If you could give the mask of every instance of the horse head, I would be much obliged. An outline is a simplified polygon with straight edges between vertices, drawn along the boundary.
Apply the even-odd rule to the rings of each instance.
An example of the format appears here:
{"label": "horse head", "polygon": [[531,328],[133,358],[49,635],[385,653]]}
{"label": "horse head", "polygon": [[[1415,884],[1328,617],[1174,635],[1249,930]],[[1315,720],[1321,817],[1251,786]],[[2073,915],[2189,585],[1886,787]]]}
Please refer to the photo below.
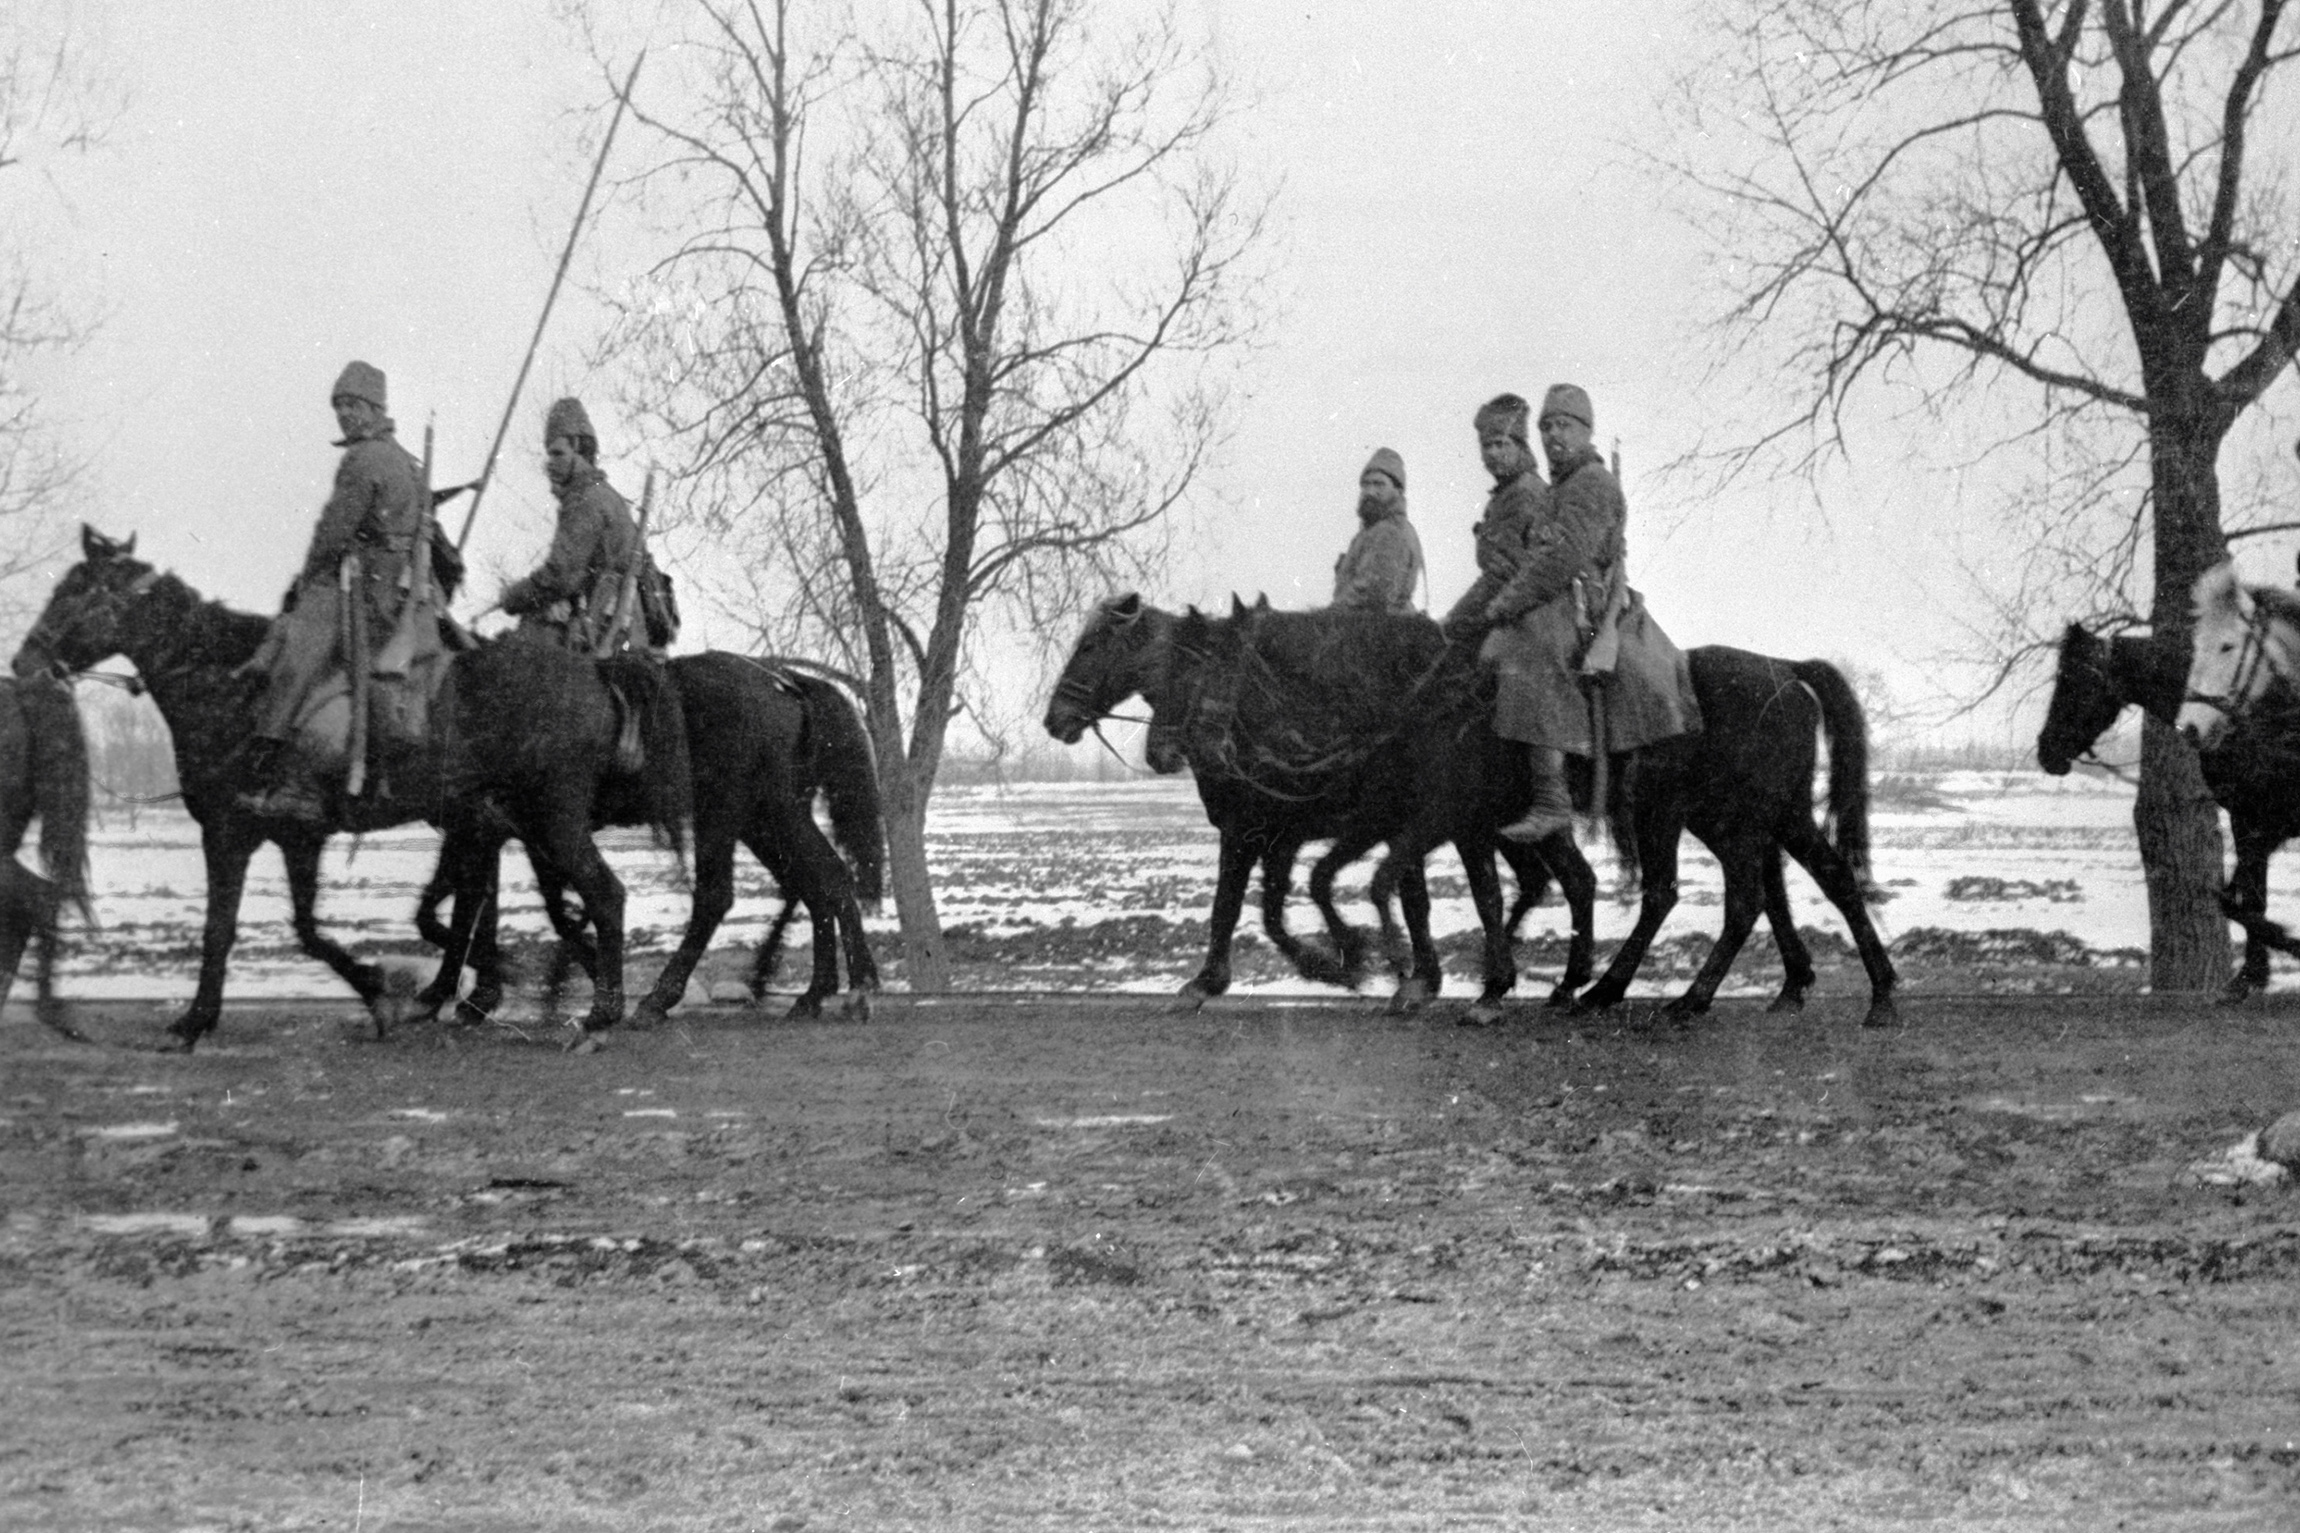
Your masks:
{"label": "horse head", "polygon": [[1149,677],[1149,658],[1162,640],[1160,613],[1145,604],[1136,592],[1099,602],[1058,678],[1043,723],[1049,734],[1064,744],[1073,744],[1128,696],[1142,690]]}
{"label": "horse head", "polygon": [[79,671],[120,652],[124,643],[122,620],[160,577],[156,569],[134,558],[135,536],[115,541],[83,525],[83,560],[64,573],[12,662],[15,675],[26,676],[52,670]]}
{"label": "horse head", "polygon": [[2254,706],[2279,675],[2291,677],[2300,660],[2300,599],[2270,588],[2249,588],[2241,583],[2231,562],[2224,562],[2202,573],[2193,587],[2194,619],[2190,665],[2177,725],[2182,735],[2201,751],[2222,744],[2236,719]]}
{"label": "horse head", "polygon": [[2040,768],[2051,776],[2066,776],[2075,758],[2086,753],[2117,718],[2129,700],[2117,684],[2111,667],[2112,651],[2109,642],[2091,633],[2082,624],[2073,622],[2064,631],[2046,718],[2037,739],[2036,754]]}

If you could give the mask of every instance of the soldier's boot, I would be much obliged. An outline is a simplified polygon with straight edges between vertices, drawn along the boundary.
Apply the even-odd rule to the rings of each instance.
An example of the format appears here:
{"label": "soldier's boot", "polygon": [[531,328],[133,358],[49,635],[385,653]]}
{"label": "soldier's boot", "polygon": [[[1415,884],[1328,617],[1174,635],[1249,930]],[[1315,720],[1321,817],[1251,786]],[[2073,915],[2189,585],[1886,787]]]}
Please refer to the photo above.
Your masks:
{"label": "soldier's boot", "polygon": [[1563,772],[1564,759],[1562,751],[1538,746],[1528,748],[1533,784],[1532,802],[1518,819],[1496,832],[1502,838],[1514,841],[1537,842],[1571,826],[1573,809]]}

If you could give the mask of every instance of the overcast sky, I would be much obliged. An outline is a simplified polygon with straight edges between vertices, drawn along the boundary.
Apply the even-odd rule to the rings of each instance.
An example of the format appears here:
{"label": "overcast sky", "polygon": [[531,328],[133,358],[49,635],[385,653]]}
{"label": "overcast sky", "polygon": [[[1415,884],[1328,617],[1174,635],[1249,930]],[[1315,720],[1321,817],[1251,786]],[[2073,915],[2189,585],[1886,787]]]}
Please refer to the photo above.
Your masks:
{"label": "overcast sky", "polygon": [[[1206,535],[1151,598],[1170,604],[1266,590],[1282,607],[1321,603],[1353,526],[1354,479],[1374,446],[1400,449],[1439,611],[1473,578],[1469,530],[1486,492],[1468,419],[1484,397],[1570,378],[1595,396],[1600,445],[1619,444],[1630,501],[1631,575],[1679,642],[1853,658],[1922,693],[1973,604],[1955,555],[1987,546],[1944,527],[1938,484],[1912,483],[1887,432],[1830,489],[1825,515],[1800,488],[1747,487],[1718,504],[1662,505],[1651,472],[1702,429],[1699,256],[1657,176],[1622,147],[1648,141],[1657,91],[1681,62],[1699,6],[1682,0],[1419,0],[1414,5],[1207,0],[1216,49],[1256,103],[1239,121],[1235,149],[1280,184],[1278,319],[1239,396],[1233,449],[1201,504]],[[595,70],[545,0],[412,0],[384,9],[287,2],[204,7],[120,0],[73,11],[125,88],[129,105],[105,151],[9,198],[41,200],[60,281],[105,320],[93,344],[41,370],[54,410],[92,459],[91,518],[215,597],[270,611],[298,563],[335,460],[328,386],[355,355],[385,368],[404,442],[437,421],[441,483],[476,475],[543,297],[586,170],[572,115],[604,94]],[[543,407],[560,392],[585,393],[602,420],[611,474],[634,498],[643,466],[581,358],[600,317],[574,290],[561,300],[473,545],[481,595],[540,556],[551,521],[537,444]],[[690,643],[738,639],[701,613]]]}

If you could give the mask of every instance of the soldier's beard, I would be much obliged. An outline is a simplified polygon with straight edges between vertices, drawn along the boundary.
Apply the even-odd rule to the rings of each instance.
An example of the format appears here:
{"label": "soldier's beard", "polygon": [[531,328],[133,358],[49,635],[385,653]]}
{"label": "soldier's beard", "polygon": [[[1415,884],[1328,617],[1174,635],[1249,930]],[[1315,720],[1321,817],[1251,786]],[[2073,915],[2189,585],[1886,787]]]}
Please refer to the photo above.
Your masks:
{"label": "soldier's beard", "polygon": [[1383,518],[1389,511],[1391,502],[1383,498],[1367,494],[1361,494],[1357,512],[1360,522],[1369,525]]}

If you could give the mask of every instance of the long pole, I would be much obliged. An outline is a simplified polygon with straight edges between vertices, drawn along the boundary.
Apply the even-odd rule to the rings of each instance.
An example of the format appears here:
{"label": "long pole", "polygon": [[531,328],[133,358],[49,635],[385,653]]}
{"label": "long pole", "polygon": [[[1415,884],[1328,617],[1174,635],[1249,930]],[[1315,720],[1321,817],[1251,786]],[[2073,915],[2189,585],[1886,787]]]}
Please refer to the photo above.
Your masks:
{"label": "long pole", "polygon": [[552,309],[570,265],[594,195],[645,55],[641,50],[616,97],[617,104],[580,203],[533,334],[520,368],[455,545],[460,554],[474,525],[480,505],[516,411],[516,407]]}

